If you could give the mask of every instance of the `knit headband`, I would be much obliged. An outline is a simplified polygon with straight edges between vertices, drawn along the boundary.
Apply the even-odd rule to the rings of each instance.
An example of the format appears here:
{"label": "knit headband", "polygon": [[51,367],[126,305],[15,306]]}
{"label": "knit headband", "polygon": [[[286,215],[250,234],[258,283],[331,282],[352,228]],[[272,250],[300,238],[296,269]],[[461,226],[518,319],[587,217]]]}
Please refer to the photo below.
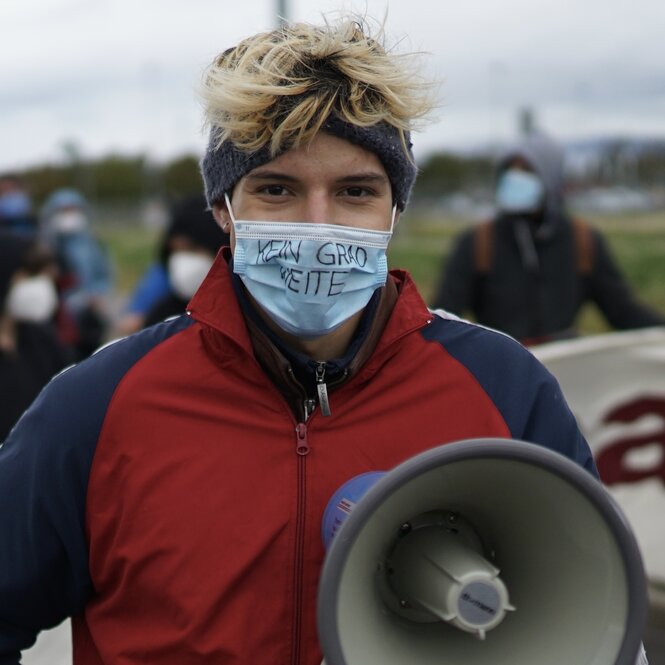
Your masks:
{"label": "knit headband", "polygon": [[[403,211],[408,201],[416,176],[416,168],[413,159],[409,134],[405,136],[408,153],[404,149],[399,130],[390,124],[383,122],[367,127],[362,127],[348,123],[336,117],[331,117],[322,124],[322,130],[337,137],[358,145],[376,154],[384,166],[392,187],[393,199],[399,210]],[[207,201],[210,206],[221,201],[226,193],[230,193],[237,182],[252,170],[273,160],[276,156],[271,156],[268,145],[254,152],[249,152],[237,149],[231,141],[225,141],[219,148],[215,149],[215,137],[212,131],[206,152],[201,161],[201,171],[204,182]]]}

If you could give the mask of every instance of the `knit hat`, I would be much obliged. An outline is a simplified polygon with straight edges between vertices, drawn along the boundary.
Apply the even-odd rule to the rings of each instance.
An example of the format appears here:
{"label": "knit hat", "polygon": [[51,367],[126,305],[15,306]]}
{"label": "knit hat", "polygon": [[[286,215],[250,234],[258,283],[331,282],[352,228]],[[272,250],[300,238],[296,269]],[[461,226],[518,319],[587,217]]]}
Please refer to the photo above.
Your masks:
{"label": "knit hat", "polygon": [[42,209],[42,216],[46,218],[63,209],[68,208],[77,208],[82,210],[86,210],[88,205],[86,200],[82,194],[75,189],[63,188],[55,191],[46,200]]}
{"label": "knit hat", "polygon": [[160,252],[160,257],[163,263],[167,261],[170,254],[169,241],[176,236],[183,236],[189,239],[199,246],[209,250],[214,256],[221,246],[229,244],[229,235],[223,232],[208,209],[206,199],[201,195],[195,195],[186,198],[177,203],[172,210],[171,221],[166,231]]}
{"label": "knit hat", "polygon": [[[367,127],[350,124],[332,115],[322,126],[322,131],[360,146],[376,154],[384,166],[392,188],[393,199],[399,210],[403,211],[408,201],[416,176],[417,171],[413,158],[409,132],[405,136],[408,155],[404,148],[399,130],[392,125],[383,122]],[[257,151],[249,152],[238,149],[231,141],[225,141],[217,150],[214,129],[211,134],[206,152],[201,162],[201,169],[207,201],[210,206],[222,200],[225,193],[230,193],[237,182],[252,170],[271,161],[282,153],[272,156],[267,145]]]}

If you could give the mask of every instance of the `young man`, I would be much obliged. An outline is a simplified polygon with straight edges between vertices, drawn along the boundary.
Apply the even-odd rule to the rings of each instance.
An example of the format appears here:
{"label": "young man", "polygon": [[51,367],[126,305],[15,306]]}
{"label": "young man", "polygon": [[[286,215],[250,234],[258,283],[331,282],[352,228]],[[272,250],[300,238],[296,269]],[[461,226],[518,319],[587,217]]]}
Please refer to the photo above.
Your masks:
{"label": "young man", "polygon": [[231,250],[222,250],[185,314],[111,345],[55,379],[20,421],[0,452],[0,502],[9,507],[0,517],[0,662],[15,663],[39,630],[73,615],[75,664],[284,663],[318,665],[321,659],[315,628],[316,591],[323,556],[319,524],[328,499],[343,482],[364,471],[387,469],[428,448],[459,439],[487,436],[523,438],[559,451],[593,472],[593,460],[555,381],[531,355],[509,337],[429,312],[408,275],[399,270],[387,275],[385,250],[416,176],[408,138],[412,121],[427,109],[410,72],[354,21],[321,27],[298,25],[249,38],[217,59],[208,72],[204,97],[212,136],[202,166],[208,200],[220,225],[231,234]]}

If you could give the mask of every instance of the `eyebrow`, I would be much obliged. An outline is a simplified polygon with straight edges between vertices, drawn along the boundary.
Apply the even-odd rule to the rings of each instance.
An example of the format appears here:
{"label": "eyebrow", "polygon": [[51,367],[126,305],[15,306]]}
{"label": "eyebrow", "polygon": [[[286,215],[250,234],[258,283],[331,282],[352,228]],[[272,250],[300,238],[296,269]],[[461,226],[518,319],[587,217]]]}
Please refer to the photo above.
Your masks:
{"label": "eyebrow", "polygon": [[246,180],[279,180],[293,182],[297,182],[298,179],[292,176],[287,175],[283,173],[275,171],[263,171],[255,173],[253,172],[245,176]]}
{"label": "eyebrow", "polygon": [[362,172],[360,173],[350,174],[339,179],[337,182],[342,183],[362,181],[360,182],[373,182],[388,183],[388,178],[382,174],[374,172]]}
{"label": "eyebrow", "polygon": [[[335,181],[340,184],[358,182],[373,182],[388,183],[388,178],[384,175],[371,170],[370,172],[360,172],[344,176]],[[261,171],[252,173],[246,176],[247,180],[257,181],[276,180],[288,182],[298,182],[299,178],[277,171]]]}

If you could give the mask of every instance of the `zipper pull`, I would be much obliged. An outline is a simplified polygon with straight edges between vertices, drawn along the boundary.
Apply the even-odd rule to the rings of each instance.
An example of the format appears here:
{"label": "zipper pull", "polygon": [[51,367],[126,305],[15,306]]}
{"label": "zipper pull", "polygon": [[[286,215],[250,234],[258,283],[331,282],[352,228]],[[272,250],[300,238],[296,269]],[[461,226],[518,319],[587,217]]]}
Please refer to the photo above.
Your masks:
{"label": "zipper pull", "polygon": [[315,399],[308,399],[303,400],[304,420],[307,421],[316,407],[317,403]]}
{"label": "zipper pull", "polygon": [[319,403],[321,410],[322,416],[330,416],[331,414],[330,406],[327,388],[325,381],[326,362],[318,362],[316,369],[316,384]]}
{"label": "zipper pull", "polygon": [[306,456],[310,450],[308,442],[307,432],[307,428],[305,423],[298,423],[296,427],[296,435],[297,439],[296,446],[296,453],[300,456]]}

